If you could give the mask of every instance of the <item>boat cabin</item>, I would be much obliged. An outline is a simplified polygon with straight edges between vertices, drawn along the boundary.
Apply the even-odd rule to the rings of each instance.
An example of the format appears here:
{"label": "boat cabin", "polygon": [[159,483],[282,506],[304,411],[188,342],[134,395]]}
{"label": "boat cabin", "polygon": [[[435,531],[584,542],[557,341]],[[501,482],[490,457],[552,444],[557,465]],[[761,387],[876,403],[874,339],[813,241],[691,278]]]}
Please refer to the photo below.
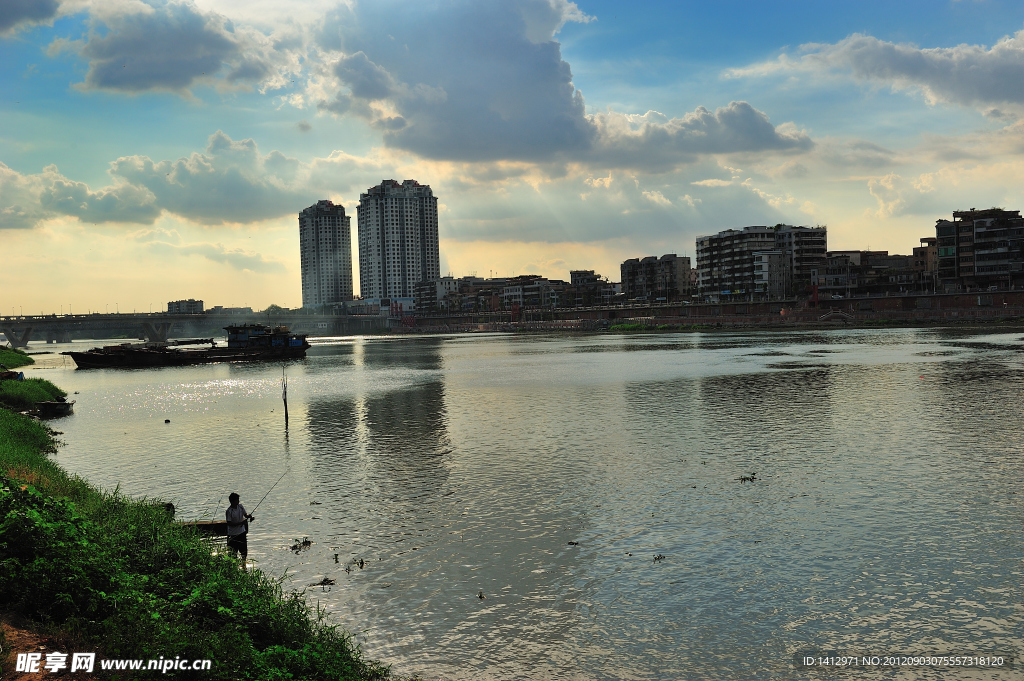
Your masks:
{"label": "boat cabin", "polygon": [[288,327],[284,326],[271,327],[263,324],[243,324],[224,327],[228,334],[228,348],[247,349],[245,348],[302,347],[305,340],[305,335],[290,334]]}

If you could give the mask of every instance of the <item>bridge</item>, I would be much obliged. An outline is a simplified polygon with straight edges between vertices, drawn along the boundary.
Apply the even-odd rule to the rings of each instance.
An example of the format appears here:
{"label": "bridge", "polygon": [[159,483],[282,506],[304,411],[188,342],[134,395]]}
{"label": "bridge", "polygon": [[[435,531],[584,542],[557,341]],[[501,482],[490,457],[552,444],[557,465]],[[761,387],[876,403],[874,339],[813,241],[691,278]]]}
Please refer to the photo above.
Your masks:
{"label": "bridge", "polygon": [[52,343],[66,343],[76,339],[101,338],[123,338],[159,342],[174,338],[209,337],[222,335],[222,328],[231,324],[256,323],[287,326],[294,332],[317,336],[348,335],[378,331],[386,328],[387,319],[376,315],[300,315],[285,313],[215,314],[125,313],[93,313],[82,315],[0,315],[0,330],[12,347],[26,347],[30,340]]}

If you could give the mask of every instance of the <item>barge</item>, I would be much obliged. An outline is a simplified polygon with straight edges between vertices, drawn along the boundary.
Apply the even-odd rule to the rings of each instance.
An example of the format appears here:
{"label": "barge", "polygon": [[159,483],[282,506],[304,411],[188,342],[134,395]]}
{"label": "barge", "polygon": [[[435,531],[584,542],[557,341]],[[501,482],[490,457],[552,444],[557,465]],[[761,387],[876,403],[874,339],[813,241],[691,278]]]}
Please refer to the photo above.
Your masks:
{"label": "barge", "polygon": [[219,345],[214,339],[194,339],[157,343],[127,343],[96,348],[86,351],[67,351],[60,354],[72,357],[79,369],[106,368],[142,368],[190,365],[223,362],[254,361],[269,361],[304,358],[309,345],[304,334],[293,334],[284,326],[273,327],[261,324],[242,324],[223,327],[227,334],[227,343]]}

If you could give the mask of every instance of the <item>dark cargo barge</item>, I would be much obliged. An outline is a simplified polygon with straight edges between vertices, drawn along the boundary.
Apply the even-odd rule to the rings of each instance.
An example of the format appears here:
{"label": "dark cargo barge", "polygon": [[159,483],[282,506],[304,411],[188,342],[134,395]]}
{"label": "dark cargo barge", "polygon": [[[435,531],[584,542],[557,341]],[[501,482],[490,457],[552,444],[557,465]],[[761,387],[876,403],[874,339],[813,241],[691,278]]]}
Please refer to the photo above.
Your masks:
{"label": "dark cargo barge", "polygon": [[[136,368],[178,366],[223,362],[252,361],[267,361],[304,358],[309,345],[304,334],[291,334],[286,326],[272,327],[259,324],[244,324],[224,327],[228,334],[227,345],[219,345],[212,339],[195,339],[162,343],[129,343],[102,347],[80,352],[72,351],[60,353],[72,357],[79,369],[104,368]],[[207,344],[211,347],[196,347]]]}

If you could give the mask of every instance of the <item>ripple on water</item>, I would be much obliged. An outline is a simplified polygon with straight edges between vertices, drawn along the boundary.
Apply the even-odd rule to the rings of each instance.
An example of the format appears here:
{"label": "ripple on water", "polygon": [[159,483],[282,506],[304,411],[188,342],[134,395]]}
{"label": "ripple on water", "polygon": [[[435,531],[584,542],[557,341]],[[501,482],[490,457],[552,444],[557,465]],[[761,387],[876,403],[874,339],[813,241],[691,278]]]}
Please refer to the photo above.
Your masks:
{"label": "ripple on water", "polygon": [[[370,654],[393,663],[400,672],[456,679],[803,678],[790,661],[801,650],[1009,652],[1021,652],[1020,518],[1022,367],[1016,334],[973,335],[962,330],[913,329],[756,333],[376,339],[347,338],[318,343],[305,361],[288,363],[291,428],[282,427],[279,365],[223,365],[137,372],[75,372],[53,365],[54,380],[78,394],[75,416],[59,423],[68,444],[57,456],[62,464],[104,486],[173,500],[183,517],[219,516],[232,489],[253,506],[283,471],[289,471],[256,514],[249,550],[258,565],[329,610]],[[306,551],[288,550],[305,536],[312,542]]]}

